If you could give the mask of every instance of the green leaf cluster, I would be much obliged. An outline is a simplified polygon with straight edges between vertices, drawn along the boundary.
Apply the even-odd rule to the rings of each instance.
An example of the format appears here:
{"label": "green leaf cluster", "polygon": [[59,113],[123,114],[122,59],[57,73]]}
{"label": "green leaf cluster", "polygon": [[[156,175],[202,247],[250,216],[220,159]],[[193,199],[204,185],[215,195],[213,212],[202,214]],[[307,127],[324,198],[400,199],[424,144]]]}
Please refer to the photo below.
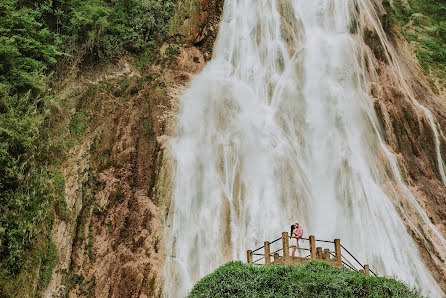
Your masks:
{"label": "green leaf cluster", "polygon": [[195,285],[188,297],[273,297],[420,297],[415,290],[394,279],[381,277],[372,277],[353,272],[344,268],[338,268],[323,262],[311,261],[304,265],[296,266],[270,265],[256,266],[235,262],[229,263],[219,268],[213,273],[205,277]]}
{"label": "green leaf cluster", "polygon": [[59,35],[49,30],[48,26],[40,21],[42,14],[40,7],[32,8],[21,6],[19,2],[15,0],[5,0],[0,2],[0,83],[8,94],[13,95],[18,93],[22,94],[31,91],[35,92],[44,90],[45,86],[41,81],[40,74],[48,70],[50,66],[55,64],[59,56],[62,55],[61,48],[61,40]]}
{"label": "green leaf cluster", "polygon": [[71,33],[76,44],[82,44],[81,52],[84,58],[88,60],[100,61],[106,59],[110,59],[121,53],[125,52],[138,53],[152,46],[156,39],[165,37],[166,31],[165,27],[172,13],[175,1],[169,0],[118,0],[111,3],[100,0],[80,1],[73,1],[73,6],[71,10],[72,16],[70,21],[71,25]]}
{"label": "green leaf cluster", "polygon": [[155,41],[166,37],[167,31],[167,23],[173,12],[175,0],[116,0],[112,1],[98,0],[49,0],[37,1],[5,0],[0,2],[0,83],[8,94],[25,93],[30,90],[43,92],[47,86],[41,82],[41,74],[48,73],[61,57],[74,56],[88,62],[101,62],[112,59],[125,52],[138,53],[152,47]]}
{"label": "green leaf cluster", "polygon": [[46,221],[49,214],[47,210],[54,195],[54,188],[51,182],[53,174],[44,159],[48,149],[43,142],[44,137],[41,130],[44,116],[32,108],[25,111],[8,107],[0,116],[0,258],[0,277],[18,273],[23,266],[25,250],[31,247],[39,232],[40,223]]}

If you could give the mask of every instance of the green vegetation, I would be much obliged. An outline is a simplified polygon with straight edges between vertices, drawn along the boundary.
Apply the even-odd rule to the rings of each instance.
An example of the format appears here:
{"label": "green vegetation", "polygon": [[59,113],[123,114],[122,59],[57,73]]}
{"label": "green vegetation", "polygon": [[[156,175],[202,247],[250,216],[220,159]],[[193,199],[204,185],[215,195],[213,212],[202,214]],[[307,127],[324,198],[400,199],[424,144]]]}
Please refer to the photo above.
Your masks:
{"label": "green vegetation", "polygon": [[43,255],[41,258],[41,262],[39,277],[39,281],[38,286],[40,290],[43,290],[47,286],[50,281],[52,274],[52,270],[57,260],[58,256],[56,246],[48,239],[47,245],[43,251]]}
{"label": "green vegetation", "polygon": [[312,261],[304,265],[298,266],[283,266],[279,265],[265,266],[254,266],[237,262],[231,262],[221,267],[198,282],[190,293],[189,297],[315,297],[420,297],[415,290],[396,280],[382,277],[367,277],[344,268],[338,268],[323,262]]}
{"label": "green vegetation", "polygon": [[85,281],[85,277],[81,275],[74,274],[71,280],[70,287],[70,289],[76,288],[77,289],[77,293],[79,296],[88,297],[92,297],[94,286],[95,288],[96,282],[96,278],[94,274],[91,279]]}
{"label": "green vegetation", "polygon": [[[17,294],[32,286],[33,280],[40,275],[38,288],[42,289],[48,283],[55,258],[54,247],[49,237],[55,213],[64,220],[69,220],[64,194],[64,179],[59,170],[60,164],[74,139],[81,137],[91,120],[91,116],[78,106],[69,127],[60,120],[67,117],[62,111],[63,104],[55,96],[58,86],[58,78],[63,77],[68,68],[92,66],[115,59],[126,53],[147,55],[168,37],[168,23],[173,13],[176,0],[1,0],[0,5],[0,240],[0,296],[24,296]],[[93,259],[94,254],[89,252]]]}
{"label": "green vegetation", "polygon": [[[414,48],[418,59],[425,72],[431,79],[431,83],[438,78],[440,86],[445,86],[446,74],[446,0],[393,0],[391,6],[390,1],[385,0],[384,3],[389,13],[389,17],[384,22],[386,29],[390,29],[395,26],[399,26],[403,35]],[[437,91],[433,83],[434,91]]]}
{"label": "green vegetation", "polygon": [[92,225],[90,222],[89,226],[88,241],[85,248],[89,257],[90,260],[94,262],[95,261],[95,257],[93,251],[93,236]]}

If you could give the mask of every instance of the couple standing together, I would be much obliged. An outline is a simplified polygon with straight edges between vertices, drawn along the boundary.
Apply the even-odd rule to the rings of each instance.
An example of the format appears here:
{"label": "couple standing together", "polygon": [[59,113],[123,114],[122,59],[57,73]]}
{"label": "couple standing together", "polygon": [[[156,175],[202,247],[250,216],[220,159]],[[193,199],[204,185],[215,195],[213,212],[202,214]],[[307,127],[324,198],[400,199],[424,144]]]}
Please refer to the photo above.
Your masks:
{"label": "couple standing together", "polygon": [[296,250],[299,246],[299,239],[301,239],[303,235],[303,229],[298,223],[294,223],[296,224],[291,225],[291,234],[290,232],[291,237],[290,246],[292,249],[292,255],[294,258]]}

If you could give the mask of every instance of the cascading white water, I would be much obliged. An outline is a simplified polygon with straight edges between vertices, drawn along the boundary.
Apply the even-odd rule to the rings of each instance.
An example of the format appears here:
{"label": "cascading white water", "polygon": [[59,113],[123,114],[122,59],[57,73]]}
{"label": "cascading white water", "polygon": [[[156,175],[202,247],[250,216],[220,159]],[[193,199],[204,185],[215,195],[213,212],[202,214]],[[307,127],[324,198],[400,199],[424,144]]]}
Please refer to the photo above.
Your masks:
{"label": "cascading white water", "polygon": [[[165,272],[165,295],[169,297],[184,297],[196,281],[227,261],[245,258],[247,249],[261,246],[262,241],[275,239],[295,221],[302,223],[306,235],[313,234],[322,239],[341,238],[344,245],[352,250],[358,258],[368,263],[381,275],[394,275],[421,290],[424,295],[435,297],[444,295],[430,273],[392,202],[399,196],[412,196],[401,179],[393,154],[388,150],[380,137],[372,103],[367,94],[367,85],[362,53],[348,32],[355,15],[354,0],[227,0],[214,58],[196,78],[182,97],[177,136],[172,142],[172,152],[176,161],[174,193],[165,235],[167,256]],[[393,171],[392,178],[385,171],[386,164]],[[425,223],[433,226],[426,215]]]}

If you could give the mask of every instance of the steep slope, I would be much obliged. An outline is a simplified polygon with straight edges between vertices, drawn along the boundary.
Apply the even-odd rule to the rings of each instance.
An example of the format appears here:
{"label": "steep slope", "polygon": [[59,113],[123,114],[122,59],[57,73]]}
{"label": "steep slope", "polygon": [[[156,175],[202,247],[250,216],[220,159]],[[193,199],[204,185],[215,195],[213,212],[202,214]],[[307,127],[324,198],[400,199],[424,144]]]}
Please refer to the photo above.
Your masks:
{"label": "steep slope", "polygon": [[[161,46],[159,50],[149,58],[155,60],[147,64],[143,61],[142,68],[135,67],[142,61],[130,57],[124,58],[113,67],[108,66],[100,72],[83,73],[74,85],[65,88],[64,93],[68,93],[73,104],[73,113],[70,128],[77,137],[77,143],[70,152],[70,157],[64,165],[64,171],[67,206],[65,217],[56,216],[52,237],[59,253],[59,262],[54,266],[52,278],[43,296],[62,297],[67,294],[71,297],[87,296],[102,297],[161,297],[164,256],[163,227],[169,201],[171,167],[166,146],[175,114],[177,95],[188,82],[192,74],[200,71],[211,54],[216,27],[208,27],[218,22],[219,13],[222,8],[218,1],[202,1],[198,9],[192,0],[179,3],[171,22],[173,39]],[[185,26],[179,24],[187,22],[192,24]]]}
{"label": "steep slope", "polygon": [[[93,90],[93,97],[87,93],[89,119],[95,118],[93,126],[90,122],[84,130],[90,131],[89,137],[81,139],[72,153],[74,166],[66,166],[67,198],[76,194],[75,215],[71,227],[66,233],[72,237],[74,245],[68,244],[64,265],[59,265],[47,291],[48,294],[68,290],[72,295],[91,294],[96,296],[111,295],[159,295],[163,284],[162,272],[165,255],[171,253],[164,251],[163,227],[171,194],[171,158],[166,147],[174,126],[177,109],[177,97],[188,83],[191,74],[199,72],[210,58],[222,8],[222,1],[185,1],[179,4],[172,19],[173,35],[178,41],[160,48],[160,56],[154,64],[139,71],[124,61],[114,71],[89,85]],[[387,3],[383,6],[377,1],[371,11],[376,11],[389,39],[381,44],[382,32],[373,24],[358,29],[358,36],[366,43],[375,71],[371,70],[369,92],[375,100],[374,104],[386,141],[397,157],[404,179],[434,225],[444,234],[444,202],[446,193],[442,179],[442,172],[437,153],[441,152],[444,161],[446,156],[446,139],[439,137],[440,151],[429,119],[411,99],[413,97],[432,111],[441,128],[445,126],[444,96],[434,93],[419,63],[400,33],[389,25],[387,19],[394,8]],[[401,196],[400,201],[395,202],[423,253],[424,258],[433,270],[437,279],[444,285],[444,248],[412,203]],[[82,90],[73,119],[83,121]],[[67,239],[58,235],[64,222],[57,218],[53,235],[54,239]],[[390,50],[390,57],[385,56]]]}
{"label": "steep slope", "polygon": [[[107,296],[111,297],[134,296],[159,296],[162,287],[163,249],[163,226],[169,199],[171,168],[166,146],[175,114],[177,96],[193,74],[201,70],[211,55],[223,1],[138,1],[44,1],[38,3],[10,0],[0,3],[2,39],[9,44],[0,50],[0,66],[4,71],[0,77],[0,117],[2,214],[0,231],[1,241],[0,296],[23,297]],[[27,47],[31,44],[37,47],[33,52]],[[13,94],[17,88],[23,93]]]}
{"label": "steep slope", "polygon": [[[446,123],[446,101],[443,92],[437,94],[432,90],[431,85],[412,49],[401,35],[398,25],[393,18],[394,10],[399,6],[393,6],[385,0],[382,7],[378,2],[374,8],[385,30],[386,37],[370,23],[368,27],[362,29],[361,33],[372,54],[372,63],[377,73],[371,73],[371,83],[369,87],[369,91],[373,99],[377,115],[381,123],[386,143],[393,152],[397,153],[398,166],[402,173],[402,178],[408,185],[418,203],[426,213],[427,218],[422,216],[413,203],[409,201],[402,196],[397,204],[406,223],[420,247],[425,260],[432,269],[438,281],[445,287],[444,273],[446,269],[444,264],[446,247],[443,239],[434,233],[428,223],[429,219],[442,235],[446,234],[445,220],[446,181],[444,176],[446,155],[446,140],[444,136],[444,131]],[[432,113],[432,120],[429,114],[425,108]],[[383,43],[379,38],[384,38]]]}

